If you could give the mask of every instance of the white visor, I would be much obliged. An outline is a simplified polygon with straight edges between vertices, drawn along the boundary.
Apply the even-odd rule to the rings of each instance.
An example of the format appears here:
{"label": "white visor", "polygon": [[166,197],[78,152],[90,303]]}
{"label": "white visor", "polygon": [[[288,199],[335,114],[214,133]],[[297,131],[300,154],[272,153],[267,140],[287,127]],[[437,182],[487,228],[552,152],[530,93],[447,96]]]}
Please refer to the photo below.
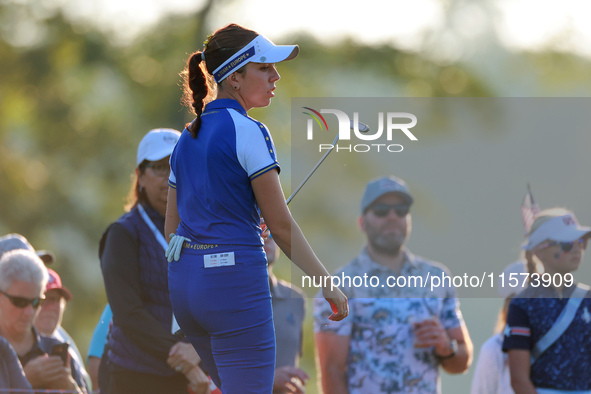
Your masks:
{"label": "white visor", "polygon": [[263,36],[259,35],[249,43],[228,59],[224,63],[214,70],[213,74],[215,81],[219,84],[228,76],[243,66],[250,62],[259,63],[277,63],[283,61],[290,60],[296,57],[300,51],[298,45],[276,45],[272,42]]}
{"label": "white visor", "polygon": [[546,240],[550,240],[558,242],[572,242],[577,240],[591,231],[591,227],[584,226],[580,226],[574,215],[570,214],[567,215],[559,216],[548,220],[537,228],[528,238],[527,242],[523,245],[523,249],[532,251],[537,246]]}

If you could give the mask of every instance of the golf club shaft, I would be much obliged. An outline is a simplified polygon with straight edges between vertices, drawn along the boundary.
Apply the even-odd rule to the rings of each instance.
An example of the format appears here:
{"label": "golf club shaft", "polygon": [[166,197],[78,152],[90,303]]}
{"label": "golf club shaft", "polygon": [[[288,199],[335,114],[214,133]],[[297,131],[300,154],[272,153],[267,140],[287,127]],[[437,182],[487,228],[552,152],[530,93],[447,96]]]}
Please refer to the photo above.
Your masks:
{"label": "golf club shaft", "polygon": [[334,148],[339,138],[339,134],[337,134],[337,135],[334,141],[333,140],[332,146],[321,158],[318,162],[300,184],[292,193],[288,198],[286,201],[286,204],[289,204],[291,201],[313,174],[326,158],[332,151]]}
{"label": "golf club shaft", "polygon": [[[340,133],[338,133],[333,142],[331,147],[321,158],[318,162],[312,169],[310,172],[296,189],[291,194],[286,201],[286,204],[289,204],[291,201],[313,174],[326,158],[332,151],[336,145],[339,139]],[[356,128],[362,132],[365,133],[369,131],[369,127],[365,123],[359,122],[356,124],[351,120],[351,130],[354,130]]]}

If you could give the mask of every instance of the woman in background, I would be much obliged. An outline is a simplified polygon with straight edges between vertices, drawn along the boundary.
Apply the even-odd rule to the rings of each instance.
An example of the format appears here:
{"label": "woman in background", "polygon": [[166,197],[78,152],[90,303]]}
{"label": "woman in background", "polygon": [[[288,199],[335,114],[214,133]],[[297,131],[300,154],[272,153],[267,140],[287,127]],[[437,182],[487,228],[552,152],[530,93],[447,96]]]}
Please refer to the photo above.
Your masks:
{"label": "woman in background", "polygon": [[136,171],[127,212],[107,228],[101,241],[99,252],[107,296],[114,316],[108,344],[109,376],[109,387],[105,388],[110,394],[147,393],[186,394],[188,385],[197,393],[208,393],[208,379],[198,366],[199,358],[190,344],[181,342],[171,334],[172,320],[172,308],[170,303],[164,251],[167,245],[163,235],[169,172],[169,157],[180,135],[178,131],[170,129],[155,129],[146,134],[138,146]]}
{"label": "woman in background", "polygon": [[[571,273],[580,267],[591,228],[581,226],[572,212],[561,207],[540,211],[536,216],[524,246],[530,279],[529,286],[514,298],[509,307],[503,350],[508,353],[512,388],[518,394],[540,393],[591,393],[591,308],[589,287],[575,282]],[[538,262],[543,265],[544,273],[539,275],[535,267]]]}

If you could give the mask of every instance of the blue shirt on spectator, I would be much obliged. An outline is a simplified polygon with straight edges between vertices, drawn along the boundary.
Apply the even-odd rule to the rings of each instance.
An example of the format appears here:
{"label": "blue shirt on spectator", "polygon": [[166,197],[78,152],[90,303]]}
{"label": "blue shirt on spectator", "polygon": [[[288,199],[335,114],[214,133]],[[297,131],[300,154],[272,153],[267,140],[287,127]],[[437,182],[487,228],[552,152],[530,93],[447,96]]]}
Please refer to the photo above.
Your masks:
{"label": "blue shirt on spectator", "polygon": [[[373,261],[365,248],[356,259],[333,275],[342,278],[351,278],[351,286],[347,283],[342,289],[349,299],[349,316],[341,321],[330,321],[326,318],[332,313],[329,306],[322,297],[315,298],[315,332],[330,332],[351,338],[347,364],[347,383],[350,394],[404,393],[408,394],[441,393],[438,361],[430,348],[415,348],[412,322],[433,317],[438,318],[444,328],[449,329],[461,326],[463,319],[454,289],[448,285],[431,290],[429,286],[414,285],[420,283],[427,284],[430,276],[450,275],[447,268],[441,264],[413,255],[408,249],[404,249],[406,259],[399,276],[390,268]],[[392,286],[392,278],[400,277],[397,283],[407,285],[402,287],[387,286],[388,280]],[[368,277],[366,286],[361,280]]]}
{"label": "blue shirt on spectator", "polygon": [[31,389],[31,385],[27,380],[20,362],[16,353],[8,341],[4,338],[0,336],[0,390],[3,392],[7,392],[2,389]]}
{"label": "blue shirt on spectator", "polygon": [[[57,344],[61,344],[62,342],[56,339],[49,337],[41,336],[33,326],[35,342],[30,350],[24,355],[18,358],[24,367],[28,362],[37,357],[47,354],[51,354],[52,347]],[[75,380],[79,388],[85,393],[89,391],[78,365],[73,358],[70,358],[70,365],[72,378]]]}
{"label": "blue shirt on spectator", "polygon": [[[530,378],[535,387],[565,390],[591,390],[591,300],[588,293],[587,298],[583,299],[572,322],[563,334],[543,353],[536,360],[531,366]],[[564,290],[563,298],[558,298],[558,293],[554,288],[536,287],[529,287],[512,300],[508,311],[507,324],[504,333],[503,351],[514,349],[532,350],[535,345],[551,328],[568,302],[570,295],[574,289],[574,285]]]}

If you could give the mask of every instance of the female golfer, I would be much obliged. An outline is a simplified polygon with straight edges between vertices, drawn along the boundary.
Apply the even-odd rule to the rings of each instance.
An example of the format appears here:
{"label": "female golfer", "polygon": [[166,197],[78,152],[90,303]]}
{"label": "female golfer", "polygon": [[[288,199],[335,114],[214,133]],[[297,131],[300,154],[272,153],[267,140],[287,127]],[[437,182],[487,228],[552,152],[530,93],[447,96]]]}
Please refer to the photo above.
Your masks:
{"label": "female golfer", "polygon": [[[541,211],[537,214],[525,245],[530,282],[528,287],[514,298],[509,307],[503,350],[508,352],[512,388],[517,393],[591,393],[591,303],[589,287],[575,282],[571,273],[580,266],[591,228],[580,226],[572,212],[559,208]],[[537,273],[535,267],[538,261],[544,266],[544,274]],[[520,283],[524,277],[519,276]]]}
{"label": "female golfer", "polygon": [[171,334],[172,318],[172,309],[169,296],[164,251],[167,245],[163,235],[169,172],[169,157],[180,135],[178,131],[171,129],[154,129],[147,133],[138,145],[137,164],[127,207],[128,211],[106,229],[100,244],[99,252],[106,291],[113,316],[108,345],[109,377],[109,387],[102,388],[112,394],[123,393],[187,393],[187,385],[197,394],[209,393],[208,379],[198,365],[198,356],[191,345],[180,341]]}
{"label": "female golfer", "polygon": [[[173,233],[167,253],[169,263],[169,285],[174,312],[181,328],[194,345],[216,385],[225,393],[272,393],[275,353],[275,342],[267,268],[259,224],[261,212],[276,242],[288,257],[308,275],[316,277],[328,277],[328,272],[314,254],[288,210],[278,176],[279,168],[272,139],[265,125],[249,117],[246,112],[253,108],[269,106],[279,77],[274,63],[295,58],[299,50],[298,46],[277,46],[263,36],[237,25],[231,24],[217,31],[206,41],[204,50],[191,54],[184,71],[186,103],[190,105],[197,116],[183,133],[171,157],[171,171],[165,234]],[[332,320],[341,320],[348,315],[347,299],[340,290],[325,288],[323,294],[333,306]]]}

